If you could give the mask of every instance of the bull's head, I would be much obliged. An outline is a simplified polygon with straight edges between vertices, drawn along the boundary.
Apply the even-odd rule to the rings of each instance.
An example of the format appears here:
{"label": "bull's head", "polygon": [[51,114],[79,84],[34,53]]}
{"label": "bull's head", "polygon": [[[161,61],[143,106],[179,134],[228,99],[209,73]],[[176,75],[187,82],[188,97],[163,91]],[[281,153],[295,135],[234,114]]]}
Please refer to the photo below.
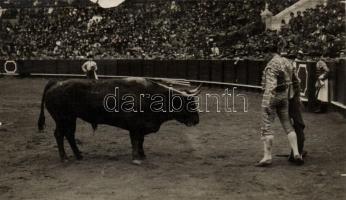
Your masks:
{"label": "bull's head", "polygon": [[[198,102],[196,97],[194,96],[182,96],[182,106],[183,104],[182,110],[178,111],[174,113],[174,118],[178,121],[185,124],[185,125],[190,127],[191,126],[197,125],[199,122]],[[178,104],[180,103],[173,100],[173,104],[177,103]]]}
{"label": "bull's head", "polygon": [[171,106],[170,111],[173,116],[174,119],[188,126],[193,126],[198,124],[199,122],[198,103],[197,95],[201,92],[201,88],[202,84],[195,88],[194,89],[184,90],[183,91],[163,84],[158,84],[170,90],[170,105]]}

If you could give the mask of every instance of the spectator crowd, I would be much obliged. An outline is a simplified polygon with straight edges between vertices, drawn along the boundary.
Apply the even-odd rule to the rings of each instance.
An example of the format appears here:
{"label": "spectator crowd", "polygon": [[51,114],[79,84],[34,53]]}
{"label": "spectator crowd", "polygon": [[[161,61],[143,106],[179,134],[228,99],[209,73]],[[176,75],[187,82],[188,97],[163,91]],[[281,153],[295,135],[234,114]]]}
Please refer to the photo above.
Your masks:
{"label": "spectator crowd", "polygon": [[[283,22],[281,32],[265,31],[259,15],[266,5],[264,0],[220,1],[206,0],[167,0],[142,2],[138,1],[127,1],[116,8],[104,9],[91,4],[86,6],[86,1],[73,7],[73,0],[59,6],[48,6],[53,4],[59,5],[59,1],[47,0],[40,2],[36,0],[32,6],[9,9],[0,17],[0,59],[83,59],[90,55],[97,59],[231,59],[235,57],[249,57],[260,58],[264,56],[263,48],[270,43],[273,37],[285,37],[289,43],[292,52],[302,49],[306,52],[319,53],[338,53],[345,50],[345,8],[335,1],[301,13],[293,14],[289,22]],[[277,7],[270,6],[278,12],[297,0],[290,0],[287,5]],[[274,6],[278,0],[270,0]],[[48,2],[52,4],[43,4]]]}

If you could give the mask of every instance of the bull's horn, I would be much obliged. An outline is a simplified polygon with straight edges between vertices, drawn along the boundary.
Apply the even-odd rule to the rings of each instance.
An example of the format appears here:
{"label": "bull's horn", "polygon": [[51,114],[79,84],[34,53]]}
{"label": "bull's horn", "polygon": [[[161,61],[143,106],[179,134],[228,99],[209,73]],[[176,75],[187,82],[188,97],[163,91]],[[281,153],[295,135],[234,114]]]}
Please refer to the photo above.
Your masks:
{"label": "bull's horn", "polygon": [[193,89],[186,91],[190,94],[198,94],[199,93],[202,86],[202,82],[199,86],[194,89]]}
{"label": "bull's horn", "polygon": [[181,91],[172,87],[156,82],[155,83],[165,88],[175,92],[184,96],[190,97],[195,96],[198,94],[188,94],[187,92]]}
{"label": "bull's horn", "polygon": [[188,86],[192,86],[189,84],[191,83],[185,80],[166,80],[162,79],[161,81],[167,84],[171,85],[175,85]]}

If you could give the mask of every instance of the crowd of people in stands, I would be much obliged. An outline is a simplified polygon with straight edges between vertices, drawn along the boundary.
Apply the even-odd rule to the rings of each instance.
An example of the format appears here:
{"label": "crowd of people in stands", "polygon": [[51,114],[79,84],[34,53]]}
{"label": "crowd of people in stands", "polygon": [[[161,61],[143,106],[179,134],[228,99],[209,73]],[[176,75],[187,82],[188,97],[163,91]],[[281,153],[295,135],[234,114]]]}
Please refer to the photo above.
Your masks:
{"label": "crowd of people in stands", "polygon": [[45,6],[43,7],[67,6],[83,6],[92,5],[90,1],[91,0],[3,0],[1,1],[0,2],[0,6],[3,8],[23,8],[40,7]]}
{"label": "crowd of people in stands", "polygon": [[262,33],[247,37],[248,39],[244,41],[240,41],[244,53],[252,56],[259,57],[263,55],[262,50],[266,45],[270,45],[273,37],[283,37],[288,42],[289,48],[289,53],[295,54],[300,50],[307,54],[307,57],[312,59],[324,55],[330,57],[338,57],[341,55],[345,55],[346,47],[346,30],[345,23],[346,25],[345,9],[344,5],[337,1],[329,1],[328,4],[323,5],[319,5],[315,8],[308,9],[302,12],[297,10],[297,13],[290,13],[292,18],[287,22],[283,21],[279,32],[269,30]]}
{"label": "crowd of people in stands", "polygon": [[[339,52],[345,49],[345,7],[330,2],[327,6],[322,6],[295,14],[289,22],[283,22],[281,32],[265,31],[259,15],[265,6],[265,1],[261,0],[227,1],[191,1],[167,0],[165,1],[150,1],[150,3],[135,3],[128,1],[114,9],[103,9],[94,5],[90,6],[35,7],[16,9],[15,20],[9,20],[3,16],[0,21],[0,59],[83,59],[90,55],[97,59],[230,59],[238,57],[263,58],[263,48],[271,42],[271,38],[281,36],[287,38],[290,44],[292,52],[300,48],[307,52]],[[290,5],[296,0],[290,0]],[[9,9],[5,14],[11,13]]]}

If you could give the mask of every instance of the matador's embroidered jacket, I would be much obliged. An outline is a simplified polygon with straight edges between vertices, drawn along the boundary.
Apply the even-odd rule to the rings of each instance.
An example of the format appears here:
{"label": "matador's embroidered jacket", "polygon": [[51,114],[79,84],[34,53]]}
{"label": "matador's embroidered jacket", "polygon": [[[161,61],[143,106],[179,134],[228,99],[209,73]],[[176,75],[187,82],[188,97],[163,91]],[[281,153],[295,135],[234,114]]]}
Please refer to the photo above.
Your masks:
{"label": "matador's embroidered jacket", "polygon": [[271,102],[272,98],[282,96],[280,97],[292,99],[294,95],[294,89],[299,88],[299,79],[294,71],[294,68],[292,62],[285,58],[280,56],[281,55],[276,54],[268,64],[264,70],[262,78],[262,86],[264,93],[263,100],[266,101]]}

